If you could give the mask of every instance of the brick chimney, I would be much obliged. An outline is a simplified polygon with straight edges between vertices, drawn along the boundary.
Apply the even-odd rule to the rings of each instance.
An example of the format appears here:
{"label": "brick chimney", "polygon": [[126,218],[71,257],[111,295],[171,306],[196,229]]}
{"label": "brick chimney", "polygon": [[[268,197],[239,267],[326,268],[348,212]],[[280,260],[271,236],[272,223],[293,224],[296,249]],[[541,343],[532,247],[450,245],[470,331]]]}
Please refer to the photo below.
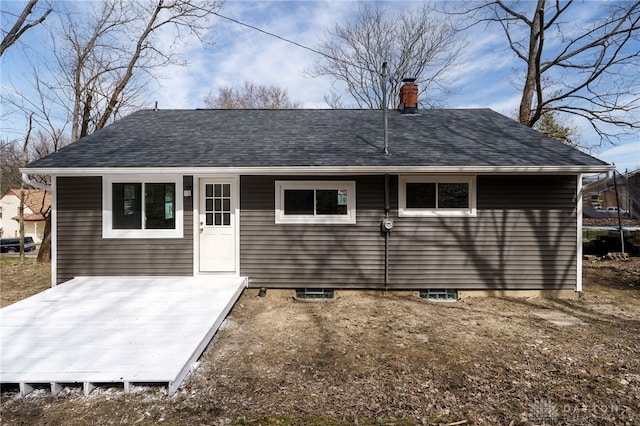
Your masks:
{"label": "brick chimney", "polygon": [[419,89],[417,84],[415,84],[415,78],[404,78],[403,81],[403,85],[400,89],[399,95],[400,99],[399,110],[404,114],[417,114],[418,108],[418,97]]}

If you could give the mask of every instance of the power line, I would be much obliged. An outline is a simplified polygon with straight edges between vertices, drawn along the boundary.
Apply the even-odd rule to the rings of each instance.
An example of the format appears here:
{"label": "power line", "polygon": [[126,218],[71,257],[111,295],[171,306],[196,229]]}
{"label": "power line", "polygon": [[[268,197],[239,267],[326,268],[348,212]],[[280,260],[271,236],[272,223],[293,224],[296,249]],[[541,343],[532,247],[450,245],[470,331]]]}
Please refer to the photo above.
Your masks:
{"label": "power line", "polygon": [[240,25],[257,31],[272,37],[274,37],[287,43],[289,43],[312,52],[330,59],[339,62],[373,73],[378,74],[379,72],[350,62],[342,59],[337,58],[317,50],[294,41],[270,32],[262,29],[253,25],[245,23],[230,17],[214,12],[214,15]]}

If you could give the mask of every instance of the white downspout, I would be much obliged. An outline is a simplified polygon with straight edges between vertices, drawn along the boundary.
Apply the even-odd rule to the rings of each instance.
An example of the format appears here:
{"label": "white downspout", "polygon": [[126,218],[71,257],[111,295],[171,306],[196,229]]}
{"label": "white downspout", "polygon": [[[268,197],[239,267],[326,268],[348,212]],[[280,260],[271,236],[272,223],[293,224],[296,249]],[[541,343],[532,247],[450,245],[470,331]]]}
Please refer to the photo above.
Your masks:
{"label": "white downspout", "polygon": [[576,203],[577,229],[577,245],[576,268],[576,286],[575,290],[581,297],[583,290],[582,285],[583,271],[582,273],[583,265],[583,243],[582,238],[583,230],[582,226],[583,218],[583,199],[582,174],[577,174],[577,181]]}
{"label": "white downspout", "polygon": [[52,186],[39,183],[34,181],[30,179],[28,173],[23,172],[22,175],[22,181],[28,185],[32,186],[39,189],[46,190],[44,191],[52,192]]}

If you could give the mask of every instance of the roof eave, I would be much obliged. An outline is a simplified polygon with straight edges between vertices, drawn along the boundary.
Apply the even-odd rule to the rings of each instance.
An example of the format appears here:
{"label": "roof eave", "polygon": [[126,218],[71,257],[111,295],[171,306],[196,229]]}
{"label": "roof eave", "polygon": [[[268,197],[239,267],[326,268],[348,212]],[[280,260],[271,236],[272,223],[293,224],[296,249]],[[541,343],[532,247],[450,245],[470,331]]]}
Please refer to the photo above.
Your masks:
{"label": "roof eave", "polygon": [[251,167],[62,167],[24,168],[20,169],[21,173],[60,176],[75,176],[79,175],[90,176],[129,174],[168,174],[199,175],[310,175],[381,174],[438,173],[473,174],[563,174],[600,173],[615,170],[613,165],[604,164],[602,165],[545,166],[273,166]]}

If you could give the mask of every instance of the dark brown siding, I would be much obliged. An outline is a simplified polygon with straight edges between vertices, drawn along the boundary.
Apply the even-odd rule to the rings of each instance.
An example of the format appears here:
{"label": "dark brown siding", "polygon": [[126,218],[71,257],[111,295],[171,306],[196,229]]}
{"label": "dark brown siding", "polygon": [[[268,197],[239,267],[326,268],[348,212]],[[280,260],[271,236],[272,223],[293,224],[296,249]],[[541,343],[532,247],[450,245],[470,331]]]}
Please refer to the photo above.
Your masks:
{"label": "dark brown siding", "polygon": [[[478,216],[473,218],[397,218],[397,177],[391,176],[391,213],[396,223],[390,238],[390,288],[525,289],[574,289],[576,278],[576,176],[477,176]],[[384,214],[384,176],[335,177],[340,180],[357,180],[357,225],[303,225],[275,224],[275,178],[262,176],[241,177],[241,274],[249,277],[251,286],[285,287],[384,288],[384,239],[379,226]],[[306,179],[289,177],[294,180]]]}
{"label": "dark brown siding", "polygon": [[[76,276],[154,276],[163,275],[172,276],[193,274],[193,210],[192,197],[184,197],[184,239],[102,239],[102,177],[57,177],[57,282],[61,283]],[[184,188],[192,188],[193,177],[185,176],[183,182]]]}
{"label": "dark brown siding", "polygon": [[[275,178],[268,176],[242,176],[241,181],[241,194],[240,255],[241,275],[249,276],[251,286],[286,287],[378,287],[384,280],[384,271],[381,267],[384,261],[384,241],[379,225],[384,213],[384,176],[336,177],[335,180],[356,180],[356,199],[357,225],[321,225],[275,224]],[[286,177],[277,180],[313,180],[313,178]]]}
{"label": "dark brown siding", "polygon": [[427,287],[431,288],[490,289],[574,289],[576,282],[576,176],[477,176],[477,218],[398,218],[392,235],[391,252],[391,280],[394,286],[410,288]]}

